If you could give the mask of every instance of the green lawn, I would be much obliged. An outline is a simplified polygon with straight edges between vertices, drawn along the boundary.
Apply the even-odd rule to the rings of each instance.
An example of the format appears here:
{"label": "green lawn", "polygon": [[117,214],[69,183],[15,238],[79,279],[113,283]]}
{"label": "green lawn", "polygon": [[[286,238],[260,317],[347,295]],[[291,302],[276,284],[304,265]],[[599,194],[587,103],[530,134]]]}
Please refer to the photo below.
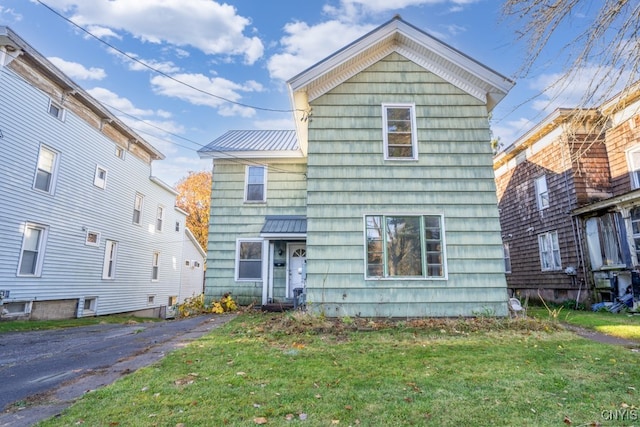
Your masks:
{"label": "green lawn", "polygon": [[0,322],[0,334],[8,332],[17,332],[39,330],[57,329],[92,325],[104,323],[129,323],[133,322],[138,323],[154,321],[159,321],[162,319],[154,318],[143,318],[131,316],[119,315],[105,316],[67,319],[42,321],[22,320],[9,320]]}
{"label": "green lawn", "polygon": [[389,324],[356,321],[348,318],[333,322],[298,314],[244,314],[186,347],[169,355],[156,364],[125,377],[111,386],[89,393],[61,416],[44,422],[41,426],[247,426],[265,423],[275,426],[406,426],[541,426],[617,424],[608,421],[611,413],[620,414],[624,409],[637,411],[640,370],[640,355],[624,348],[595,343],[562,330],[554,323],[531,319],[515,321],[490,319],[454,320],[427,320]]}

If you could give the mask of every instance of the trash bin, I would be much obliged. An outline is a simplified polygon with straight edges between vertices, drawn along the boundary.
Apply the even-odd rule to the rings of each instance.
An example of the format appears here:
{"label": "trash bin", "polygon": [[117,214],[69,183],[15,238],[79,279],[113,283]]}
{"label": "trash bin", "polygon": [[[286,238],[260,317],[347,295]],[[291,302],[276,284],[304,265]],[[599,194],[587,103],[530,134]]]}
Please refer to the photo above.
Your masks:
{"label": "trash bin", "polygon": [[299,305],[303,305],[301,303],[301,297],[305,289],[301,288],[294,288],[293,291],[293,299],[294,309],[297,309]]}

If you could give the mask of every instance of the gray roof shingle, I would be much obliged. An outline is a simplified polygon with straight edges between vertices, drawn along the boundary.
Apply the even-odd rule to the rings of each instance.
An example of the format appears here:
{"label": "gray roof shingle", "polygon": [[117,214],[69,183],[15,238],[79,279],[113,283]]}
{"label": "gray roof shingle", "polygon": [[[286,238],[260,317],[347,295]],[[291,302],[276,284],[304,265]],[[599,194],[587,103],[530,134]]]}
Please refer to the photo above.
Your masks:
{"label": "gray roof shingle", "polygon": [[197,151],[200,153],[219,152],[281,151],[294,151],[299,149],[297,141],[295,130],[231,130],[214,140],[206,146]]}

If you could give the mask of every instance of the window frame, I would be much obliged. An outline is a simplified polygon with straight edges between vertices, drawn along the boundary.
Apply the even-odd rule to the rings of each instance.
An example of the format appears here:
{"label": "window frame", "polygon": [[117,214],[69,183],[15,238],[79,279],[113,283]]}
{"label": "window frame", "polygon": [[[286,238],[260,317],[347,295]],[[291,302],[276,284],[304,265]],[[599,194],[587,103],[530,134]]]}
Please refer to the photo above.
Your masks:
{"label": "window frame", "polygon": [[[244,203],[265,203],[267,200],[267,167],[263,165],[247,165],[245,169],[244,197]],[[250,193],[249,188],[250,185],[262,185],[262,195],[261,199],[248,199]],[[250,183],[251,171],[253,168],[258,169],[262,169],[262,183],[258,184]]]}
{"label": "window frame", "polygon": [[[97,188],[105,189],[106,187],[108,171],[106,168],[98,164],[96,166],[94,178],[94,186],[99,187]],[[100,172],[104,172],[104,177],[100,177]]]}
{"label": "window frame", "polygon": [[[49,146],[45,144],[40,144],[36,161],[36,167],[32,187],[35,190],[54,195],[57,179],[59,159],[59,152],[55,150]],[[45,172],[50,174],[48,185],[48,189],[44,189],[37,187],[38,179],[38,174],[40,170],[40,162],[41,156],[43,149],[53,154],[53,159],[51,168],[51,172],[41,169]]]}
{"label": "window frame", "polygon": [[[59,103],[50,98],[49,101],[47,108],[47,111],[50,116],[55,118],[60,121],[64,122],[66,117],[66,109]],[[55,109],[56,111],[53,110]]]}
{"label": "window frame", "polygon": [[160,252],[158,251],[154,251],[152,257],[152,263],[151,282],[155,282],[159,281],[160,259]]}
{"label": "window frame", "polygon": [[[24,223],[23,232],[23,236],[18,263],[16,275],[18,277],[41,277],[46,246],[48,235],[49,226],[30,222]],[[27,242],[27,230],[36,230],[39,232],[36,244],[36,250],[32,250],[29,252],[35,252],[35,259],[32,264],[33,268],[31,273],[27,273],[23,272],[23,262],[25,259],[24,255],[27,250],[25,246]]]}
{"label": "window frame", "polygon": [[[413,161],[418,160],[418,148],[417,129],[416,110],[415,103],[383,103],[381,107],[382,109],[382,130],[383,138],[384,160],[399,161]],[[394,132],[389,132],[389,124],[388,109],[394,109],[405,108],[409,109],[410,119],[412,157],[392,157],[389,153],[389,134]]]}
{"label": "window frame", "polygon": [[548,188],[548,184],[546,179],[546,175],[543,175],[535,178],[534,183],[536,195],[536,199],[538,210],[542,210],[547,209],[550,205],[550,197]]}
{"label": "window frame", "polygon": [[117,263],[118,247],[119,246],[117,241],[113,240],[105,239],[105,249],[102,275],[102,279],[107,280],[115,280],[116,278]]}
{"label": "window frame", "polygon": [[511,259],[510,254],[510,247],[509,242],[503,242],[503,253],[505,272],[507,274],[512,273]]}
{"label": "window frame", "polygon": [[155,230],[159,232],[163,232],[164,228],[165,216],[165,207],[162,205],[158,205],[157,208],[155,222]]}
{"label": "window frame", "polygon": [[[91,230],[87,230],[86,232],[85,239],[85,245],[88,246],[93,246],[98,247],[100,244],[101,234],[102,233]],[[89,238],[91,234],[96,236],[96,240],[95,242],[91,242]]]}
{"label": "window frame", "polygon": [[[235,282],[263,282],[263,275],[265,248],[264,238],[241,238],[236,240],[235,267]],[[248,259],[241,260],[241,247],[243,243],[260,243],[260,258]],[[259,269],[260,273],[259,277],[240,277],[241,263],[243,262],[258,262],[261,264]]]}
{"label": "window frame", "polygon": [[115,154],[116,157],[122,160],[124,160],[126,151],[124,148],[118,145],[116,145],[114,154]]}
{"label": "window frame", "polygon": [[[632,189],[636,189],[640,188],[640,146],[634,146],[626,151],[626,155],[627,165],[630,176],[630,182]],[[634,154],[637,154],[639,157],[637,165],[634,160]]]}
{"label": "window frame", "polygon": [[[134,196],[134,202],[132,222],[135,225],[141,225],[142,223],[142,219],[144,204],[144,195],[140,193],[136,192]],[[140,205],[138,210],[137,208],[137,201],[140,200]],[[138,217],[136,222],[136,212],[138,213]]]}
{"label": "window frame", "polygon": [[[547,231],[547,232],[538,234],[539,254],[541,265],[541,271],[562,271],[562,264],[558,234],[557,230]],[[545,254],[549,252],[545,246],[545,245],[549,245],[552,265],[546,267]],[[555,256],[557,252],[557,257]]]}
{"label": "window frame", "polygon": [[[388,213],[372,213],[363,215],[364,235],[364,279],[367,281],[382,281],[394,280],[398,281],[417,280],[444,281],[448,280],[447,256],[446,249],[445,229],[444,214]],[[390,275],[389,270],[388,249],[386,244],[381,243],[381,251],[380,255],[382,263],[382,276],[370,275],[369,270],[370,265],[369,258],[369,234],[368,217],[380,217],[380,224],[386,223],[387,218],[400,218],[405,217],[420,218],[419,232],[420,242],[420,256],[422,275],[418,276],[394,276]],[[429,227],[426,221],[427,218],[437,218],[438,222],[439,238],[439,254],[440,262],[438,265],[441,271],[441,275],[429,275],[430,266],[436,265],[429,263],[429,255],[435,255],[434,251],[428,251],[428,245],[429,241],[436,242],[432,239],[427,239],[426,232]],[[388,242],[388,238],[386,228],[381,226],[382,234],[380,237],[381,242]]]}

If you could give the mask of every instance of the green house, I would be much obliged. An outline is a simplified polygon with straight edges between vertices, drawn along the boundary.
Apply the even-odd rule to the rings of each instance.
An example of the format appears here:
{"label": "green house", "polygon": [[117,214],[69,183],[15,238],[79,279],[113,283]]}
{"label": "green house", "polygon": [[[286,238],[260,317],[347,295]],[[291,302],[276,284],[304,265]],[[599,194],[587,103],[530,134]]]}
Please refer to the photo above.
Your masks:
{"label": "green house", "polygon": [[266,131],[262,130],[229,131],[199,151],[201,158],[213,158],[213,183],[205,293],[210,300],[230,292],[240,304],[275,304],[306,303],[307,309],[331,316],[395,317],[472,316],[480,313],[507,314],[507,294],[499,219],[493,173],[488,114],[513,86],[513,82],[399,18],[395,18],[287,81],[294,111],[295,130]]}

